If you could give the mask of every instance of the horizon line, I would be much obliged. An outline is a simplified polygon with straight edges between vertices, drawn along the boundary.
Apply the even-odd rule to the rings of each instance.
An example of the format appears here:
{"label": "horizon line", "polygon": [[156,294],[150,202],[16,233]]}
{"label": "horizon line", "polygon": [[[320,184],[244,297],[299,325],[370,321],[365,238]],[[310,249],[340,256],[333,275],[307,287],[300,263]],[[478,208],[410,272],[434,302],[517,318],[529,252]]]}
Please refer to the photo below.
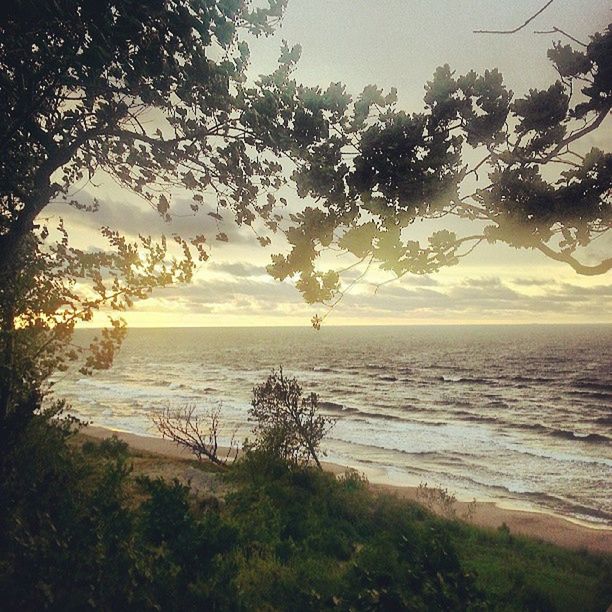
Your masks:
{"label": "horizon line", "polygon": [[[390,327],[560,327],[583,326],[612,326],[612,322],[539,322],[501,323],[497,322],[465,323],[380,323],[346,324],[333,324],[323,325],[320,329],[330,328]],[[148,330],[159,329],[261,329],[272,328],[313,329],[311,324],[286,324],[282,325],[270,324],[260,325],[176,325],[162,326],[126,325],[127,329],[144,329]],[[75,331],[96,330],[105,329],[109,326],[84,326],[75,328]]]}

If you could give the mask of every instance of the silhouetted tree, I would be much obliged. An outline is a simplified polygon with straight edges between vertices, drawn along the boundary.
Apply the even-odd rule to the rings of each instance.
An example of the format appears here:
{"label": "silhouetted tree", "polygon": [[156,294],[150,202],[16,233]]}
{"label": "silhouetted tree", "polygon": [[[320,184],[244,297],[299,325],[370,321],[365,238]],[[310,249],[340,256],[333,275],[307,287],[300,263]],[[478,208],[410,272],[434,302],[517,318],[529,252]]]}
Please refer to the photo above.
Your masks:
{"label": "silhouetted tree", "polygon": [[278,372],[274,371],[270,374],[265,382],[254,387],[249,417],[255,424],[254,428],[255,442],[252,447],[270,454],[296,466],[307,464],[310,460],[314,461],[318,468],[322,469],[319,457],[319,449],[321,441],[334,424],[333,420],[320,414],[318,407],[318,396],[312,393],[302,398],[302,388],[295,378],[286,378],[281,368]]}
{"label": "silhouetted tree", "polygon": [[[280,160],[290,154],[298,157],[310,145],[326,137],[324,128],[310,125],[303,111],[303,93],[287,85],[288,74],[300,51],[284,47],[276,72],[247,87],[245,77],[249,48],[236,37],[240,29],[255,35],[268,34],[282,13],[286,0],[269,0],[264,7],[252,7],[250,2],[177,0],[87,2],[10,0],[0,7],[0,281],[3,305],[0,314],[0,417],[9,411],[20,362],[44,362],[39,371],[49,373],[52,362],[61,368],[67,359],[52,350],[62,341],[66,350],[75,323],[89,319],[102,304],[121,311],[159,286],[189,281],[197,261],[207,259],[204,234],[155,242],[145,236],[131,243],[110,227],[101,230],[109,248],[95,252],[73,248],[62,225],[52,229],[36,220],[51,201],[62,201],[85,212],[97,209],[97,201],[85,205],[69,194],[75,185],[102,173],[144,198],[168,221],[172,218],[170,189],[177,187],[191,190],[194,215],[202,206],[218,221],[227,209],[239,224],[251,224],[258,215],[272,228],[276,227],[271,200],[262,203],[257,196],[281,185],[283,178]],[[124,334],[122,321],[116,318],[99,343],[93,346],[83,370],[108,366]],[[227,235],[219,230],[216,240],[227,241]],[[27,346],[25,357],[16,353]],[[332,100],[326,104],[334,113]]]}
{"label": "silhouetted tree", "polygon": [[[610,228],[611,155],[598,149],[586,149],[585,138],[602,126],[612,106],[610,58],[612,30],[595,35],[581,51],[557,42],[549,54],[561,78],[549,88],[515,99],[497,70],[456,76],[448,66],[440,67],[425,88],[424,111],[412,115],[397,107],[395,90],[385,94],[373,85],[353,99],[339,82],[326,88],[301,86],[291,76],[301,50],[283,46],[276,71],[247,84],[248,46],[237,36],[241,30],[257,35],[268,34],[282,14],[285,0],[269,0],[262,9],[245,2],[175,0],[90,2],[10,0],[0,7],[0,282],[3,303],[0,313],[0,414],[8,411],[15,380],[16,347],[28,345],[29,359],[64,360],[48,349],[68,343],[75,322],[89,319],[101,304],[121,311],[159,286],[190,281],[197,259],[207,259],[207,237],[203,233],[155,242],[144,236],[135,244],[108,227],[102,233],[110,248],[95,253],[70,247],[65,231],[40,225],[40,214],[51,201],[62,201],[86,212],[97,207],[74,199],[70,188],[103,172],[144,199],[165,219],[172,220],[171,191],[176,188],[191,191],[193,212],[203,211],[219,221],[229,214],[236,223],[251,225],[259,218],[266,229],[258,238],[263,247],[271,242],[266,232],[284,231],[291,252],[273,255],[270,273],[279,280],[292,276],[307,302],[330,302],[342,295],[341,269],[319,270],[318,259],[327,249],[340,247],[366,266],[376,263],[395,276],[429,273],[456,263],[483,241],[537,250],[583,274],[602,274],[611,268],[612,258],[590,265],[579,260],[579,249]],[[125,331],[117,318],[82,366],[86,370],[107,366]],[[470,221],[474,229],[462,236],[442,226],[423,245],[410,232],[415,221],[458,218]],[[288,202],[274,194],[290,177],[305,203],[300,212],[282,214]],[[54,299],[41,303],[27,296],[27,283],[53,287]],[[480,151],[483,157],[472,166],[465,161]],[[219,229],[214,238],[224,243],[229,237]]]}
{"label": "silhouetted tree", "polygon": [[[338,246],[357,258],[346,270],[361,263],[363,271],[374,263],[397,278],[410,274],[427,274],[455,264],[482,243],[505,244],[521,249],[536,250],[584,275],[601,275],[612,268],[612,257],[592,263],[581,261],[579,249],[611,228],[612,155],[589,145],[589,136],[603,127],[612,107],[612,25],[578,50],[557,41],[548,54],[560,78],[548,87],[519,97],[505,87],[501,74],[495,68],[479,75],[472,71],[459,76],[447,65],[438,68],[425,87],[424,110],[412,114],[398,108],[394,90],[387,94],[371,85],[355,100],[345,99],[338,110],[341,117],[328,141],[310,147],[308,161],[293,174],[300,196],[314,198],[318,204],[292,216],[293,225],[285,231],[292,250],[287,254],[275,254],[269,270],[276,278],[298,277],[297,285],[308,302],[329,301],[341,294],[341,270],[318,271],[316,265],[321,254]],[[415,222],[432,219],[439,227],[424,244],[415,236]],[[470,230],[460,236],[444,223],[456,219],[470,222]],[[318,121],[327,121],[324,110],[317,112]],[[320,316],[312,324],[321,325]]]}

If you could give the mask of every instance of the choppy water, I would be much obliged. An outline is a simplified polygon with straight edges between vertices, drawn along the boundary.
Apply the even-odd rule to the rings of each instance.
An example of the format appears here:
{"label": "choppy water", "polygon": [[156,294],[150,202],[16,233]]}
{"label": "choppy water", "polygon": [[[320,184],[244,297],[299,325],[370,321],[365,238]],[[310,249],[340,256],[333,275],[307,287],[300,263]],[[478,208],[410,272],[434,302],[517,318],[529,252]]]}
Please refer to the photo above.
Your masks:
{"label": "choppy water", "polygon": [[[253,385],[264,380],[272,368],[282,364],[286,373],[297,377],[306,391],[318,393],[323,410],[338,419],[326,443],[328,459],[370,471],[394,483],[442,485],[463,496],[500,500],[612,525],[612,326],[443,326],[437,327],[327,327],[318,332],[304,328],[132,329],[112,369],[86,379],[72,373],[58,382],[56,392],[70,401],[75,414],[98,425],[138,433],[154,434],[149,418],[150,412],[167,404],[193,403],[201,409],[221,401],[226,434],[238,426],[240,438],[248,434],[247,413]],[[84,342],[91,333],[82,331],[77,339]]]}

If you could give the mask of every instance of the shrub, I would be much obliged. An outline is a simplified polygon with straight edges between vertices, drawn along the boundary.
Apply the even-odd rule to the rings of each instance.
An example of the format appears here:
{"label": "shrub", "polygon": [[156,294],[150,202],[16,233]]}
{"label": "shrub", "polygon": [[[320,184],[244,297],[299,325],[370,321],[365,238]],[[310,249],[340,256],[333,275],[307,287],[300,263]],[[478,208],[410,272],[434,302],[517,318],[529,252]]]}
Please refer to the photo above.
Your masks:
{"label": "shrub", "polygon": [[334,424],[333,420],[320,414],[318,410],[318,396],[312,393],[302,398],[302,388],[296,379],[284,377],[282,367],[278,372],[273,371],[264,383],[254,388],[249,417],[255,424],[253,432],[256,438],[254,445],[244,445],[251,450],[255,449],[279,458],[294,467],[306,465],[311,459],[318,468],[322,469],[319,457],[321,441]]}

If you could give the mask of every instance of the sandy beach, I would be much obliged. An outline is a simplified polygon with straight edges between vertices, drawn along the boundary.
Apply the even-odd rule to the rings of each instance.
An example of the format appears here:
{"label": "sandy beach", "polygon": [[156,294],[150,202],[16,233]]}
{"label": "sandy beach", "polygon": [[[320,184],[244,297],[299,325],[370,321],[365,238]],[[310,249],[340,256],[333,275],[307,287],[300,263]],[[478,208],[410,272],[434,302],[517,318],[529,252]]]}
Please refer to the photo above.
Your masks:
{"label": "sandy beach", "polygon": [[[455,507],[458,516],[465,516],[469,509],[469,515],[466,520],[481,527],[496,529],[505,523],[512,534],[518,534],[546,541],[566,548],[612,554],[612,528],[585,525],[550,513],[528,511],[499,507],[493,502],[477,501],[471,505],[467,502],[457,501]],[[95,426],[88,426],[81,431],[86,435],[102,439],[114,434],[134,449],[178,459],[192,459],[191,454],[170,440],[111,430]],[[373,490],[397,495],[402,498],[418,501],[418,487],[390,485],[371,481],[370,485]],[[337,474],[345,471],[346,467],[331,463],[324,463],[324,468]]]}

